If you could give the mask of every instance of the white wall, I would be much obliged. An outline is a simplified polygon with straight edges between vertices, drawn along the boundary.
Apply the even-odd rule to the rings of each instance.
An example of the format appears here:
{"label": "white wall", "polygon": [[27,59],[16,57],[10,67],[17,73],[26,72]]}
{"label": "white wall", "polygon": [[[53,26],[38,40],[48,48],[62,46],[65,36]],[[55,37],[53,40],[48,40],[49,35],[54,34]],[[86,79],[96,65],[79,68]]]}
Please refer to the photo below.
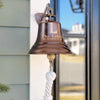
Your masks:
{"label": "white wall", "polygon": [[[44,92],[45,88],[45,84],[46,80],[45,79],[45,75],[49,68],[49,63],[47,58],[46,55],[38,55],[34,54],[36,55],[31,55],[30,58],[30,100],[43,100]],[[30,5],[31,3],[31,22],[30,37],[30,49],[31,47],[34,43],[36,40],[38,30],[38,26],[35,20],[34,15],[34,14],[38,12],[38,13],[40,12],[44,12],[46,5],[46,4],[50,2],[49,0],[31,0]]]}

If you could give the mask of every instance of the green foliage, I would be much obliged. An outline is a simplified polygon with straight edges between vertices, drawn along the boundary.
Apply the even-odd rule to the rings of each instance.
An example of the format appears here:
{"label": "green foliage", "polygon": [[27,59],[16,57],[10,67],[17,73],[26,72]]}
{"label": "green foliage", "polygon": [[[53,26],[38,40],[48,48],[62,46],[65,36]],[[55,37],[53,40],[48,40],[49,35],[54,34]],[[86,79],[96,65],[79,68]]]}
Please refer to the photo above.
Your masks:
{"label": "green foliage", "polygon": [[0,93],[3,92],[7,92],[11,89],[9,87],[3,84],[0,84]]}
{"label": "green foliage", "polygon": [[4,6],[3,5],[2,0],[0,0],[0,8]]}
{"label": "green foliage", "polygon": [[78,56],[74,53],[70,54],[73,56]]}

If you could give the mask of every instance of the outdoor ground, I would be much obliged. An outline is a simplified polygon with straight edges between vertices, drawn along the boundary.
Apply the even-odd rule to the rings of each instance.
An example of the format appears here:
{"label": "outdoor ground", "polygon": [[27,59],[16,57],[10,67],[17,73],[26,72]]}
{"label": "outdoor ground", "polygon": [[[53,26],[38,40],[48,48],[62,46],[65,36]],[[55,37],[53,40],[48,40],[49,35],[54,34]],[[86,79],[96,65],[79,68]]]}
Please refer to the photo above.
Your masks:
{"label": "outdoor ground", "polygon": [[65,91],[69,92],[67,91],[72,92],[84,92],[85,90],[85,86],[83,85],[79,86],[81,85],[76,85],[78,86],[66,86],[60,87],[60,91],[63,92],[67,92]]}
{"label": "outdoor ground", "polygon": [[75,62],[79,63],[77,62],[84,63],[84,59],[85,61],[84,56],[79,56],[72,54],[66,54],[62,55],[61,53],[60,57],[60,60],[68,62]]}
{"label": "outdoor ground", "polygon": [[60,100],[85,100],[84,97],[83,93],[82,95],[77,95],[69,96],[71,95],[67,96],[60,96]]}
{"label": "outdoor ground", "polygon": [[[60,100],[85,100],[84,97],[84,93],[85,87],[83,86],[65,86],[60,88],[60,92],[66,92],[64,93],[69,92],[69,94],[61,95],[60,96]],[[74,93],[75,93],[75,94],[74,95]]]}

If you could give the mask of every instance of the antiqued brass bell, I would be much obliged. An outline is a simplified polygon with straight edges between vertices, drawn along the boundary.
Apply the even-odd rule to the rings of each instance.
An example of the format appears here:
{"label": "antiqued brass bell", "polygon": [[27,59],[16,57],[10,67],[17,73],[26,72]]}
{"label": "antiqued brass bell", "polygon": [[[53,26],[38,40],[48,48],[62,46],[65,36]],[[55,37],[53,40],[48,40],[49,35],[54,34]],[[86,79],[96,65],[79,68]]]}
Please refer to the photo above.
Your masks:
{"label": "antiqued brass bell", "polygon": [[40,13],[37,13],[35,16],[36,20],[39,25],[38,30],[38,34],[37,39],[35,43],[29,52],[29,54],[47,54],[47,58],[48,58],[50,64],[50,68],[49,72],[46,73],[46,79],[47,79],[45,91],[44,98],[44,100],[52,100],[52,85],[54,84],[52,84],[56,77],[56,73],[54,71],[53,73],[54,59],[57,57],[54,55],[58,54],[62,54],[71,53],[70,49],[68,47],[64,42],[62,36],[61,28],[61,24],[60,23],[53,20],[52,17],[55,17],[55,15],[53,15],[52,11],[52,7],[51,9],[50,4],[47,5],[47,6],[44,14]]}
{"label": "antiqued brass bell", "polygon": [[53,19],[51,18],[56,16],[52,14],[52,9],[53,8],[49,7],[45,10],[47,11],[47,15],[46,13],[42,14],[41,13],[36,15],[41,15],[40,23],[38,20],[39,25],[38,32],[38,34],[36,42],[33,46],[29,52],[31,54],[60,54],[71,53],[70,49],[68,47],[64,42],[62,36],[61,25],[60,23],[53,20]]}

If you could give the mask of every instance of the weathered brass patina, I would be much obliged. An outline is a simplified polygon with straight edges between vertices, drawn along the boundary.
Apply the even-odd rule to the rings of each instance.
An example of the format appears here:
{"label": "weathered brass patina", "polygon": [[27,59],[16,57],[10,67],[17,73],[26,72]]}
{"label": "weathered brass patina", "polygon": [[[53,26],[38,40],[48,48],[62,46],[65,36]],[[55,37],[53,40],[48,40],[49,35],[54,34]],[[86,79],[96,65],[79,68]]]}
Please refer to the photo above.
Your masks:
{"label": "weathered brass patina", "polygon": [[[71,53],[71,52],[68,47],[64,42],[62,36],[61,24],[59,22],[55,21],[54,21],[52,17],[54,17],[56,16],[52,14],[52,9],[49,5],[49,8],[48,6],[44,14],[40,13],[36,14],[36,18],[38,19],[37,21],[39,25],[38,30],[38,34],[36,43],[34,44],[29,53],[32,54],[62,54]],[[47,10],[47,14],[46,12]]]}

